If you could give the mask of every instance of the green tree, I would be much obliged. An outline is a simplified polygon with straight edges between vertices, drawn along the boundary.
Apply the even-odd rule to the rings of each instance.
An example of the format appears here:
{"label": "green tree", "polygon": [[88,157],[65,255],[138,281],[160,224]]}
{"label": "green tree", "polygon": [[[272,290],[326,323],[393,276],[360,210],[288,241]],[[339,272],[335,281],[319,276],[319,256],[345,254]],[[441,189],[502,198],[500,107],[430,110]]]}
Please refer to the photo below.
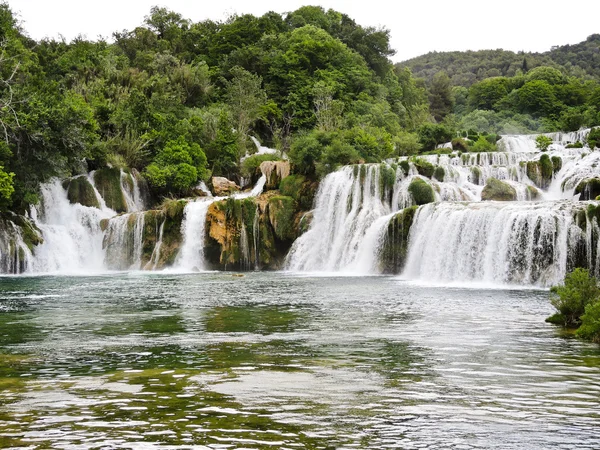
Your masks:
{"label": "green tree", "polygon": [[429,94],[430,110],[435,120],[439,122],[443,120],[447,115],[451,113],[454,107],[454,100],[452,96],[452,88],[450,79],[445,72],[438,72],[433,78],[433,79]]}
{"label": "green tree", "polygon": [[259,118],[264,106],[267,102],[267,96],[265,91],[261,88],[262,82],[261,77],[251,73],[240,67],[235,67],[230,71],[234,78],[225,82],[226,96],[227,102],[231,109],[233,118],[239,141],[239,157],[246,153],[248,138],[248,134],[252,126]]}

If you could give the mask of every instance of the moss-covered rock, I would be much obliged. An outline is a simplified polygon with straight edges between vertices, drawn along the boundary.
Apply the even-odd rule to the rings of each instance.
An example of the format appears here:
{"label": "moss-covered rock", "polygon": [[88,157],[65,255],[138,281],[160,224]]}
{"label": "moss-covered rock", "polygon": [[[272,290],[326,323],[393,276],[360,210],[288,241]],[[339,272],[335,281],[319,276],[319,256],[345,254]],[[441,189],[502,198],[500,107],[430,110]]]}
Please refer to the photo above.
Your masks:
{"label": "moss-covered rock", "polygon": [[580,194],[579,200],[592,200],[596,198],[600,193],[600,179],[596,178],[588,178],[583,180],[576,186],[575,190],[575,194]]}
{"label": "moss-covered rock", "polygon": [[533,201],[540,200],[542,196],[540,191],[536,188],[534,186],[528,185],[526,188],[526,192],[527,200]]}
{"label": "moss-covered rock", "polygon": [[515,201],[517,198],[516,190],[509,184],[492,177],[490,177],[487,182],[482,192],[482,200],[489,201],[493,200],[498,201]]}
{"label": "moss-covered rock", "polygon": [[[559,164],[558,162],[554,163],[547,154],[542,154],[538,161],[528,161],[526,171],[529,178],[536,186],[543,189],[547,189],[551,183],[553,178],[553,174],[556,172],[555,168],[555,164]],[[560,166],[562,166],[562,161],[560,161]]]}
{"label": "moss-covered rock", "polygon": [[434,202],[435,200],[435,195],[433,189],[429,183],[424,180],[420,178],[416,178],[411,181],[408,187],[408,192],[412,195],[415,205],[421,205]]}
{"label": "moss-covered rock", "polygon": [[297,236],[297,229],[295,225],[296,207],[295,201],[292,197],[284,196],[275,196],[270,199],[268,208],[269,214],[269,220],[277,238],[283,241],[293,241]]}
{"label": "moss-covered rock", "polygon": [[318,188],[318,183],[308,180],[305,176],[293,174],[286,177],[282,180],[279,186],[279,189],[282,195],[292,197],[296,202],[301,211],[307,211],[312,209],[315,195]]}
{"label": "moss-covered rock", "polygon": [[399,162],[399,166],[402,170],[405,176],[407,176],[409,173],[410,169],[410,165],[408,161],[407,160],[403,160]]}
{"label": "moss-covered rock", "polygon": [[482,173],[480,168],[476,166],[472,166],[474,167],[471,167],[471,182],[476,185],[478,185],[483,182],[483,180]]}
{"label": "moss-covered rock", "polygon": [[100,204],[96,195],[94,188],[86,176],[80,176],[65,181],[63,185],[67,191],[67,197],[71,204],[79,203],[84,206],[91,207],[100,208]]}
{"label": "moss-covered rock", "polygon": [[119,213],[127,212],[127,204],[121,186],[121,173],[119,169],[115,168],[103,168],[94,172],[93,176],[95,187],[102,197],[108,207]]}
{"label": "moss-covered rock", "polygon": [[559,172],[562,168],[562,158],[558,156],[552,156],[551,159],[553,167],[553,172],[555,173]]}
{"label": "moss-covered rock", "polygon": [[391,218],[387,228],[379,257],[379,268],[382,273],[396,274],[401,272],[404,267],[408,250],[408,238],[415,214],[418,208],[416,205],[402,210]]}
{"label": "moss-covered rock", "polygon": [[426,160],[422,158],[413,158],[412,162],[419,174],[425,177],[430,178],[434,175],[435,166]]}
{"label": "moss-covered rock", "polygon": [[433,177],[437,180],[443,183],[445,175],[445,171],[443,167],[437,165],[434,171]]}

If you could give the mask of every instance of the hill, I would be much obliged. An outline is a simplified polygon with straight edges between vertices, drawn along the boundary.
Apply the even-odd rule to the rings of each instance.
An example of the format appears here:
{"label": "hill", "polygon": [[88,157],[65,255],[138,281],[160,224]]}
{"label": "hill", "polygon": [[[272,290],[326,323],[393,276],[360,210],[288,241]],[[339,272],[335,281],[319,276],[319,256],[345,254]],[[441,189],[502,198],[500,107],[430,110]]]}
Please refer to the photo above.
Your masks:
{"label": "hill", "polygon": [[477,82],[490,77],[503,76],[511,77],[539,66],[549,66],[557,68],[569,75],[585,78],[600,80],[600,34],[593,34],[584,41],[577,44],[552,47],[549,51],[541,53],[521,52],[517,53],[501,49],[476,51],[432,52],[397,64],[397,67],[406,67],[410,68],[415,77],[424,78],[429,85],[435,74],[441,71],[445,71],[451,79],[452,85],[468,87]]}

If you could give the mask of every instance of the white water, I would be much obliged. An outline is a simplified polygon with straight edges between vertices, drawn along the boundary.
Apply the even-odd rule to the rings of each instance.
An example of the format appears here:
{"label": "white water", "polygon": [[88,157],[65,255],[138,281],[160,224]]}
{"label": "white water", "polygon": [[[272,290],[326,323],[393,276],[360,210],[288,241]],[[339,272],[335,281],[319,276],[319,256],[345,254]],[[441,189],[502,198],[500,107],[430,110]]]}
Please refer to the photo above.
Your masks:
{"label": "white water", "polygon": [[144,213],[130,213],[117,216],[110,220],[105,234],[103,247],[105,252],[105,267],[111,270],[138,270],[142,269],[143,236],[144,228]]}
{"label": "white water", "polygon": [[471,281],[494,283],[538,284],[544,286],[557,283],[565,277],[569,255],[576,251],[576,245],[585,237],[581,229],[574,224],[574,211],[583,209],[586,205],[576,204],[569,202],[543,202],[537,203],[515,202],[482,202],[477,204],[465,203],[445,203],[425,205],[418,210],[411,228],[409,243],[409,255],[404,273],[407,278],[438,282]]}
{"label": "white water", "polygon": [[135,175],[127,173],[121,170],[120,175],[120,181],[121,187],[125,200],[127,208],[127,212],[136,212],[145,210],[142,198],[139,185]]}
{"label": "white water", "polygon": [[177,258],[176,265],[178,269],[189,271],[200,271],[205,270],[204,250],[206,229],[206,218],[208,210],[211,204],[218,200],[218,198],[202,198],[193,202],[189,202],[186,206],[184,212],[184,218],[182,224],[183,243],[179,254]]}
{"label": "white water", "polygon": [[[534,285],[547,286],[559,282],[573,265],[586,261],[589,268],[596,273],[600,270],[599,229],[596,220],[577,225],[574,218],[587,207],[587,203],[578,202],[573,190],[586,178],[600,178],[600,152],[594,153],[588,147],[567,149],[566,144],[584,140],[589,130],[574,133],[559,133],[547,134],[554,140],[547,155],[561,157],[562,168],[554,174],[550,183],[539,187],[527,176],[527,162],[539,160],[542,153],[535,148],[535,136],[505,136],[499,144],[506,152],[474,154],[429,155],[420,158],[444,169],[443,182],[417,175],[417,167],[410,161],[407,175],[397,170],[391,201],[379,192],[379,165],[367,165],[367,175],[361,179],[350,166],[329,175],[322,181],[315,202],[314,216],[310,229],[294,243],[287,261],[287,268],[293,271],[328,272],[376,273],[386,230],[393,212],[414,204],[407,187],[418,176],[434,187],[436,203],[420,207],[415,217],[409,238],[409,250],[403,274],[405,278],[444,283],[467,282]],[[517,193],[515,202],[481,202],[481,191],[491,176],[510,184]],[[539,191],[540,197],[536,203],[530,191]]]}
{"label": "white water", "polygon": [[1,221],[0,236],[0,273],[5,273],[16,274],[24,272],[30,267],[32,260],[32,254],[24,241],[21,233],[21,229],[10,220]]}
{"label": "white water", "polygon": [[115,212],[105,206],[105,202],[101,201],[102,208],[87,207],[79,204],[71,204],[67,198],[67,194],[59,180],[41,186],[42,204],[40,210],[32,208],[31,216],[42,233],[45,242],[34,249],[34,257],[28,271],[43,273],[87,273],[104,271],[104,253],[102,247],[103,233],[100,227],[100,221],[114,216]]}
{"label": "white water", "polygon": [[385,200],[388,196],[381,192],[379,179],[380,173],[380,165],[367,165],[364,181],[354,167],[344,167],[338,171],[330,174],[323,180],[316,196],[314,214],[310,229],[294,242],[287,260],[288,269],[294,271],[355,271],[360,267],[359,256],[370,250],[359,250],[364,237],[371,225],[379,218],[397,209]]}

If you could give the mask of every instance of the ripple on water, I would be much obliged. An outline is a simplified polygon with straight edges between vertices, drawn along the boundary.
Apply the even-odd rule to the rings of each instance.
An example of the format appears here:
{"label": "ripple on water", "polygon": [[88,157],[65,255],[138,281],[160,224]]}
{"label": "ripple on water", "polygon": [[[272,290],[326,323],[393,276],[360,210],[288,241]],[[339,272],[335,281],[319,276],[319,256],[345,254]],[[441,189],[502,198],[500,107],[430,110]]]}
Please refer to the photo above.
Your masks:
{"label": "ripple on water", "polygon": [[53,277],[14,279],[0,289],[0,410],[0,447],[176,449],[199,448],[454,448],[543,449],[600,448],[600,352],[598,347],[566,338],[542,320],[551,313],[546,292],[537,290],[469,289],[414,285],[389,277],[299,277],[289,274],[252,274],[234,279],[227,274],[210,273],[194,275],[116,275],[88,278]]}

